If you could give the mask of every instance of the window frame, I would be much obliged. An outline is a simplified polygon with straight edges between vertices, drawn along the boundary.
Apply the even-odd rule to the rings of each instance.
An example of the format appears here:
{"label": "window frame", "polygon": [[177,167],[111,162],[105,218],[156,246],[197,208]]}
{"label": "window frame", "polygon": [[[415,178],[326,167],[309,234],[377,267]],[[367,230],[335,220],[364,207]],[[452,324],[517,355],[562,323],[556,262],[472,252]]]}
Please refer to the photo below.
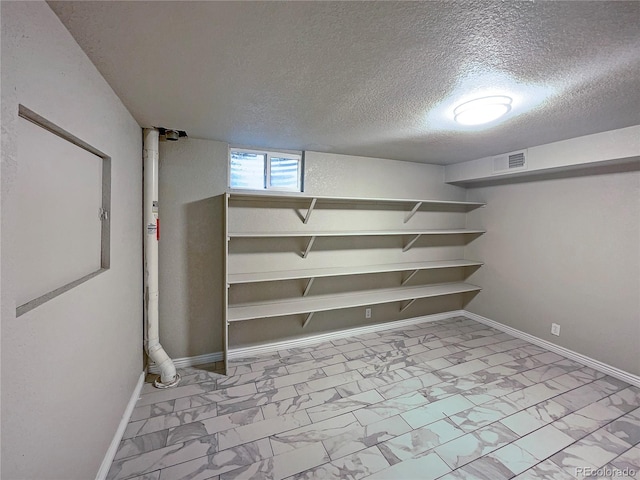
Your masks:
{"label": "window frame", "polygon": [[[229,146],[228,151],[228,176],[227,183],[229,190],[261,192],[270,191],[281,192],[302,193],[304,190],[304,152],[287,150],[273,150],[250,148],[233,146]],[[261,155],[265,155],[263,174],[263,188],[258,190],[254,188],[233,186],[231,184],[231,158],[232,152],[237,152]],[[297,183],[295,188],[278,187],[271,186],[271,158],[280,158],[297,160],[298,164],[298,170]]]}

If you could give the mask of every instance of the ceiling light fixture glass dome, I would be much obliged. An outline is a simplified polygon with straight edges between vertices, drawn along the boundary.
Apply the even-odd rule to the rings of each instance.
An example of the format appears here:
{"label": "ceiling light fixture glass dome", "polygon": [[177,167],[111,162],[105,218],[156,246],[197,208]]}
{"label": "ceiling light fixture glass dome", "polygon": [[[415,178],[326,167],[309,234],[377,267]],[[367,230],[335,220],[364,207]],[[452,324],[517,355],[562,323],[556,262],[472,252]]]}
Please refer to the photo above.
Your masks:
{"label": "ceiling light fixture glass dome", "polygon": [[463,125],[478,125],[491,122],[507,114],[511,109],[512,98],[504,95],[489,96],[469,101],[461,104],[454,109],[454,117],[455,121]]}

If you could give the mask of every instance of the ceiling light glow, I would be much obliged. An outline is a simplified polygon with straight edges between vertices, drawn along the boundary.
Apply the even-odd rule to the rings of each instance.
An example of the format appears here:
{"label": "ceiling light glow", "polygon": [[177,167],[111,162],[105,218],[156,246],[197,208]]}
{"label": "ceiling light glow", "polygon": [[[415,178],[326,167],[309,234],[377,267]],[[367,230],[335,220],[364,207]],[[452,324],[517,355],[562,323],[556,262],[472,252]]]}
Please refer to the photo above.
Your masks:
{"label": "ceiling light glow", "polygon": [[505,115],[511,110],[512,98],[504,95],[499,95],[495,96],[489,96],[472,100],[461,104],[454,109],[454,118],[457,123],[464,125],[479,125],[491,122]]}

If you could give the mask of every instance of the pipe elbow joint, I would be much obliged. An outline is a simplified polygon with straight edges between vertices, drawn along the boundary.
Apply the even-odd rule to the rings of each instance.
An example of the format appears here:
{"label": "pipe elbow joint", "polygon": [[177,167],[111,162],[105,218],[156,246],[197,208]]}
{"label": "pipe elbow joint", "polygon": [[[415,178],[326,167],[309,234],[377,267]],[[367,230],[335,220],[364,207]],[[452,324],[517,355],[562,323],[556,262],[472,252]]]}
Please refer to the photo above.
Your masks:
{"label": "pipe elbow joint", "polygon": [[148,355],[158,367],[161,373],[160,378],[160,382],[156,381],[156,386],[176,386],[180,379],[179,375],[177,374],[175,366],[170,358],[159,343],[156,342],[147,346],[147,352]]}

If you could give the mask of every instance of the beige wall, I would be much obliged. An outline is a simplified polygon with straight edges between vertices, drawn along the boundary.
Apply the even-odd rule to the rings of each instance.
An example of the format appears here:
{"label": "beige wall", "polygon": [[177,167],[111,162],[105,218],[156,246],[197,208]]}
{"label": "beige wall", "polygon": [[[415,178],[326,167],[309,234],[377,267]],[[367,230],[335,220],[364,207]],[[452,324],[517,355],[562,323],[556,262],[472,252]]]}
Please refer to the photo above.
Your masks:
{"label": "beige wall", "polygon": [[183,139],[178,142],[160,142],[159,163],[159,213],[161,225],[161,234],[159,246],[159,286],[160,340],[167,353],[174,358],[206,354],[222,350],[222,304],[223,284],[222,267],[224,259],[222,238],[223,218],[223,197],[227,181],[227,143],[190,139]]}
{"label": "beige wall", "polygon": [[447,200],[464,200],[464,189],[444,183],[444,166],[439,166],[374,158],[311,152],[305,154],[305,193],[319,195],[394,198],[421,198]]}
{"label": "beige wall", "polygon": [[[2,347],[1,351],[2,407],[2,479],[87,479],[95,477],[142,370],[141,179],[141,129],[45,2],[1,2],[2,30],[2,274]],[[111,230],[111,269],[17,318],[15,283],[17,254],[22,246],[16,240],[16,180],[24,164],[17,144],[18,104],[22,104],[112,157]],[[38,203],[38,192],[33,191],[33,201]]]}
{"label": "beige wall", "polygon": [[[468,199],[486,201],[488,205],[469,214],[469,227],[485,227],[488,232],[466,248],[466,257],[484,261],[486,265],[469,278],[469,282],[479,284],[484,290],[466,308],[471,311],[637,375],[640,370],[640,175],[637,164],[620,167],[606,167],[574,174],[469,189]],[[561,337],[551,336],[551,322],[561,324]]]}
{"label": "beige wall", "polygon": [[[640,124],[629,127],[583,136],[528,148],[525,150],[526,166],[525,171],[512,171],[508,173],[508,178],[521,177],[530,177],[532,173],[537,174],[567,172],[586,167],[595,167],[605,164],[619,164],[637,161],[640,156]],[[460,184],[469,184],[480,181],[491,181],[502,176],[504,172],[498,173],[494,172],[496,156],[492,156],[445,166],[445,181]],[[496,157],[504,159],[507,153]]]}
{"label": "beige wall", "polygon": [[[160,246],[160,332],[162,344],[174,359],[222,351],[223,284],[222,263],[224,259],[222,194],[227,190],[227,143],[188,139],[173,143],[160,143],[160,211],[162,230]],[[306,156],[305,193],[318,195],[420,198],[463,200],[466,190],[443,183],[444,167],[379,159],[307,152]],[[231,338],[233,347],[306,335],[372,322],[346,310],[339,313],[322,313],[315,316],[313,322],[303,331],[300,327],[300,319],[280,318],[267,321],[248,321],[232,326]],[[417,302],[414,312],[422,314],[441,312],[461,308],[461,298],[451,298]],[[384,306],[379,308],[378,318],[389,318]],[[314,222],[321,221],[322,212],[314,212]],[[322,258],[314,252],[311,262]],[[455,258],[461,257],[462,248],[458,246],[459,254]],[[412,316],[409,310],[402,316]],[[265,219],[253,218],[257,222]]]}

